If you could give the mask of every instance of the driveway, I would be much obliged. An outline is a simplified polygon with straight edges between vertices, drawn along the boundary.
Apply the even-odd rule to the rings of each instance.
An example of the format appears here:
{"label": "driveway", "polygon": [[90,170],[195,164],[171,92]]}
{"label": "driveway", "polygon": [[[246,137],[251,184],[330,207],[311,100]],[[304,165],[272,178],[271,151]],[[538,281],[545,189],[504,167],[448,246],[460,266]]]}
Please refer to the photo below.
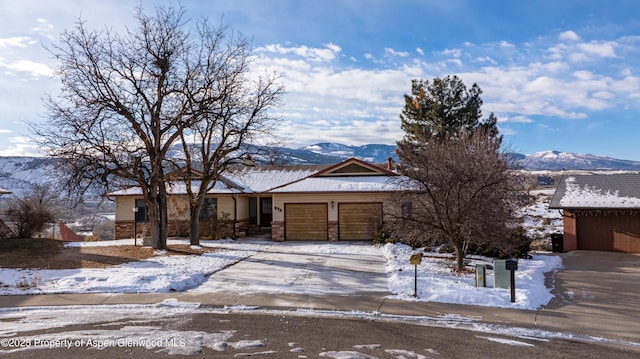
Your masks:
{"label": "driveway", "polygon": [[640,254],[591,251],[574,251],[563,254],[563,269],[549,277],[555,297],[538,315],[538,324],[553,326],[563,320],[571,320],[571,326],[578,330],[593,331],[594,327],[602,336],[610,338],[615,337],[626,340],[640,341],[640,263]]}
{"label": "driveway", "polygon": [[[188,292],[193,293],[219,292],[250,293],[262,292],[272,294],[284,293],[318,295],[349,295],[356,294],[379,295],[389,295],[385,260],[371,243],[331,243],[323,242],[321,247],[313,242],[282,242],[270,246],[266,246],[260,252],[210,276],[207,282]],[[319,252],[310,252],[310,247]]]}

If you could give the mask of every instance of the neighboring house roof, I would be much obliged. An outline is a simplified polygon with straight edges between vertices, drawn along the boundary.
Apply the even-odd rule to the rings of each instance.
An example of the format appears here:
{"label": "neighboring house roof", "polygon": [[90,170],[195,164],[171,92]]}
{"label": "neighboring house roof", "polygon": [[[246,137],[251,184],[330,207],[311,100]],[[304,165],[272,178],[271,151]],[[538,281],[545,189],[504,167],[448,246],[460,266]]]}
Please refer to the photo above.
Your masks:
{"label": "neighboring house roof", "polygon": [[610,174],[608,175],[583,175],[567,176],[560,181],[548,208],[555,209],[640,209],[640,174]]}
{"label": "neighboring house roof", "polygon": [[10,194],[13,192],[0,188],[0,195],[6,194]]}

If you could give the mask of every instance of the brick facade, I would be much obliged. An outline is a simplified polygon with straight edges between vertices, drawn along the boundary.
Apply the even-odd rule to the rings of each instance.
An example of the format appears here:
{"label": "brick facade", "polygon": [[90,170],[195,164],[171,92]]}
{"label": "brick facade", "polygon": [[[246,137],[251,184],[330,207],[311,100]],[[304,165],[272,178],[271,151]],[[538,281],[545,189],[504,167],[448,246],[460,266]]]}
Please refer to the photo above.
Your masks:
{"label": "brick facade", "polygon": [[338,241],[339,239],[339,231],[338,222],[336,221],[329,221],[328,224],[328,240],[331,241]]}
{"label": "brick facade", "polygon": [[279,221],[271,221],[272,240],[277,241],[285,241],[284,222],[280,221]]}
{"label": "brick facade", "polygon": [[[214,233],[214,226],[209,222],[200,222],[200,235],[201,239],[216,239],[234,236],[234,225],[232,222],[222,225],[219,233]],[[167,226],[169,237],[189,237],[189,232],[190,224],[188,220],[170,220]],[[134,230],[134,225],[133,221],[115,221],[115,239],[132,238]],[[136,229],[138,238],[150,237],[150,226],[148,222],[137,222]],[[240,221],[236,223],[236,236],[241,236],[246,233],[243,226],[246,221]]]}

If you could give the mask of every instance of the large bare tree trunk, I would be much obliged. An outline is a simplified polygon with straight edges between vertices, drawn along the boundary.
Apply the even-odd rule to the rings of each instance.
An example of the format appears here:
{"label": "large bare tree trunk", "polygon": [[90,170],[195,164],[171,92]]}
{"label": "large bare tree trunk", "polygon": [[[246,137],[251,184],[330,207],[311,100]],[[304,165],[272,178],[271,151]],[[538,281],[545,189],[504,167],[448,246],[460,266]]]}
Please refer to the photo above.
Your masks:
{"label": "large bare tree trunk", "polygon": [[195,206],[190,209],[190,245],[199,245],[200,235],[200,223],[199,219],[200,213],[200,206]]}

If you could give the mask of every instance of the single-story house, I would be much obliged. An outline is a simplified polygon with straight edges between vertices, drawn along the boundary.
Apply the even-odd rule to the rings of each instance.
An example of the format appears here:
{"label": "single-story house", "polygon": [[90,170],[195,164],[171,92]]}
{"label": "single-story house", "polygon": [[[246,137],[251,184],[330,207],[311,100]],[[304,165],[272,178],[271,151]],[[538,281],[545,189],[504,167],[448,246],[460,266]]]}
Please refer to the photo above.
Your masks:
{"label": "single-story house", "polygon": [[[385,165],[376,165],[352,158],[332,166],[302,165],[277,167],[241,166],[225,174],[209,192],[200,219],[202,224],[213,217],[226,224],[224,236],[242,236],[248,229],[257,228],[270,229],[272,239],[280,241],[305,240],[371,240],[384,219],[385,207],[389,205],[391,196],[398,188],[392,179],[397,175],[391,168],[391,162]],[[138,235],[147,230],[145,205],[139,188],[132,187],[108,194],[116,203],[115,238],[131,238],[135,227]],[[169,236],[188,236],[189,218],[186,190],[183,182],[175,181],[168,184],[169,202]],[[208,230],[201,230],[201,235],[206,238]]]}
{"label": "single-story house", "polygon": [[622,252],[640,253],[640,174],[603,174],[566,176],[561,179],[548,208],[562,210],[564,226],[563,251],[580,250],[615,251]]}

